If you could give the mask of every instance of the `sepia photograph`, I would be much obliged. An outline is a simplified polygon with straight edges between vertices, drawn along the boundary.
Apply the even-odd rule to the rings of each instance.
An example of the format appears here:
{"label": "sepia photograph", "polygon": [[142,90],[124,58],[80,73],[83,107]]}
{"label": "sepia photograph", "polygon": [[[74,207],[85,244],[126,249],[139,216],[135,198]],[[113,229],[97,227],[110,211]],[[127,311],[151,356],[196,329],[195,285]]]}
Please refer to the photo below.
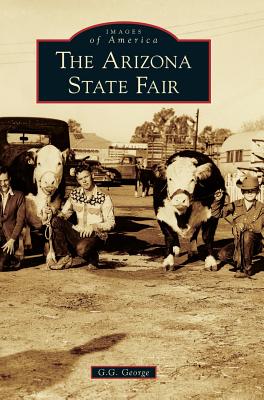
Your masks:
{"label": "sepia photograph", "polygon": [[264,6],[261,0],[198,1],[100,0],[54,1],[11,0],[2,6],[0,50],[0,285],[1,289],[0,356],[0,400],[160,400],[259,400],[264,398],[263,306],[264,280],[264,83],[263,74]]}

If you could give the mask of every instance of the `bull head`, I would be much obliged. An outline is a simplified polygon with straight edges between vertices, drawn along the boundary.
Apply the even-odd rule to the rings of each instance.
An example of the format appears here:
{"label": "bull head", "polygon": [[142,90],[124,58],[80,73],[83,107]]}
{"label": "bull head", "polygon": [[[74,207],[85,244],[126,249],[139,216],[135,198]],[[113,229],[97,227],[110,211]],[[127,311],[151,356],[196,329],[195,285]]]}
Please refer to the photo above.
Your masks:
{"label": "bull head", "polygon": [[197,166],[197,160],[194,158],[184,157],[180,157],[178,156],[173,159],[171,164],[168,165],[166,173],[168,190],[168,196],[171,204],[174,206],[177,213],[181,214],[185,213],[190,205],[192,195],[196,186],[197,182],[205,180],[211,176],[212,164],[208,163]]}
{"label": "bull head", "polygon": [[58,188],[61,182],[63,173],[63,165],[66,159],[68,150],[62,152],[52,145],[48,145],[41,148],[36,154],[36,158],[35,162],[36,166],[34,172],[34,179],[37,183],[38,189],[41,189],[47,196],[52,196]]}

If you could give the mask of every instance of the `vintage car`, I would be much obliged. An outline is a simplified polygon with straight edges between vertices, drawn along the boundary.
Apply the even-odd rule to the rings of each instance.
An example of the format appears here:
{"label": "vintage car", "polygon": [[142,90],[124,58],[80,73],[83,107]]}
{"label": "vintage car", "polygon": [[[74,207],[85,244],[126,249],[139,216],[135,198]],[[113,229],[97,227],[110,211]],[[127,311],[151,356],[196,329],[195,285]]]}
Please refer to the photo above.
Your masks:
{"label": "vintage car", "polygon": [[4,165],[9,166],[16,157],[21,153],[32,148],[39,148],[48,144],[52,144],[62,151],[70,148],[69,131],[68,125],[65,121],[47,118],[27,117],[2,117],[0,120],[0,146],[1,150],[0,155],[0,165]]}
{"label": "vintage car", "polygon": [[142,162],[142,157],[137,157],[133,155],[126,155],[122,157],[122,159],[117,163],[108,163],[103,166],[115,173],[119,180],[123,182],[131,183],[135,181],[137,177],[137,167],[140,162]]}
{"label": "vintage car", "polygon": [[118,171],[113,168],[104,166],[99,161],[90,159],[90,155],[80,160],[82,162],[84,162],[90,164],[93,171],[94,180],[97,182],[106,182],[119,183],[120,181],[121,176]]}
{"label": "vintage car", "polygon": [[73,160],[68,160],[66,164],[66,196],[72,188],[75,187],[77,182],[75,176],[75,169],[77,165],[84,162],[90,166],[92,171],[94,182],[99,186],[108,186],[106,187],[117,185],[120,183],[119,175],[114,171],[110,168],[106,168],[102,166],[100,162],[96,160],[92,160],[87,157],[83,159]]}

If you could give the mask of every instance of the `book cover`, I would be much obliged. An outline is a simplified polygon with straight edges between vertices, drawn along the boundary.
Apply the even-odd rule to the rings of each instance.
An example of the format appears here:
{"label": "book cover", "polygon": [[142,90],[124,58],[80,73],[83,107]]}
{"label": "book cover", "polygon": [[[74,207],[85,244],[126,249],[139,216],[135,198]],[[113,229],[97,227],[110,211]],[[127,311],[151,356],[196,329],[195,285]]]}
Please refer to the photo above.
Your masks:
{"label": "book cover", "polygon": [[[77,159],[86,158],[104,164],[104,179],[117,162],[127,163],[145,159],[149,167],[168,158],[175,151],[186,149],[207,153],[214,161],[226,178],[227,189],[233,200],[241,195],[235,181],[248,172],[262,179],[264,154],[263,89],[263,29],[264,7],[261,1],[196,2],[190,1],[98,1],[91,0],[34,2],[27,0],[15,0],[2,5],[0,52],[1,111],[0,120],[1,163],[7,165],[12,153],[9,141],[15,136],[15,145],[37,147],[30,135],[38,134],[41,145],[45,144],[44,126],[52,123],[53,138],[64,137],[63,143],[58,140],[57,147],[63,150],[70,145]],[[62,271],[48,270],[42,258],[39,262],[27,257],[20,270],[1,272],[1,322],[0,397],[4,399],[44,400],[129,399],[263,399],[263,354],[260,349],[263,342],[263,254],[254,259],[255,273],[252,279],[236,280],[229,264],[217,271],[205,271],[203,258],[194,261],[187,258],[188,240],[181,240],[181,253],[174,270],[166,271],[162,268],[164,257],[164,240],[153,209],[153,187],[146,193],[132,183],[104,185],[100,189],[111,196],[115,208],[116,226],[100,256],[99,270],[89,271],[84,263]],[[182,52],[177,62],[175,78],[167,72],[175,60],[168,59],[169,45],[151,60],[132,58],[131,43],[147,47],[154,28],[182,43],[210,43],[210,56],[205,79],[202,73],[191,75],[205,54],[187,55]],[[79,39],[90,32],[91,27],[95,27],[96,36],[87,36],[95,53],[92,59],[89,45],[72,59],[67,46],[71,38]],[[221,218],[216,232],[214,246],[216,252],[233,238],[230,224]],[[54,49],[52,59],[43,58],[39,45],[44,42],[63,45]],[[102,54],[98,29],[109,29],[107,51]],[[53,77],[56,88],[49,82],[53,69],[53,59],[57,61],[59,74]],[[111,48],[128,49],[122,62]],[[66,69],[69,74],[67,91],[59,81]],[[95,59],[102,63],[98,76],[93,75]],[[138,84],[133,94],[129,85],[130,77]],[[136,22],[147,28],[144,34],[137,32]],[[111,25],[124,21],[128,25],[123,29]],[[203,254],[202,240],[199,235],[198,248]],[[66,121],[70,126],[70,138],[67,133]],[[34,117],[34,128],[27,122]],[[97,170],[100,183],[102,170]],[[262,185],[260,201],[264,195]]]}

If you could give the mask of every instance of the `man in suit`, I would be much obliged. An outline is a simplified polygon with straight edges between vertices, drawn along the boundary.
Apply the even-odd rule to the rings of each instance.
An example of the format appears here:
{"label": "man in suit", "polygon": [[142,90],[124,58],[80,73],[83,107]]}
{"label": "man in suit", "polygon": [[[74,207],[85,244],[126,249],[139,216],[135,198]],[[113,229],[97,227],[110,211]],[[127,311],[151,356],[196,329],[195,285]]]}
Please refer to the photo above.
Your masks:
{"label": "man in suit", "polygon": [[20,267],[20,263],[15,259],[14,254],[17,247],[18,238],[24,225],[25,219],[25,198],[23,192],[12,190],[11,185],[11,180],[7,167],[0,167],[0,271],[11,269],[17,269]]}

